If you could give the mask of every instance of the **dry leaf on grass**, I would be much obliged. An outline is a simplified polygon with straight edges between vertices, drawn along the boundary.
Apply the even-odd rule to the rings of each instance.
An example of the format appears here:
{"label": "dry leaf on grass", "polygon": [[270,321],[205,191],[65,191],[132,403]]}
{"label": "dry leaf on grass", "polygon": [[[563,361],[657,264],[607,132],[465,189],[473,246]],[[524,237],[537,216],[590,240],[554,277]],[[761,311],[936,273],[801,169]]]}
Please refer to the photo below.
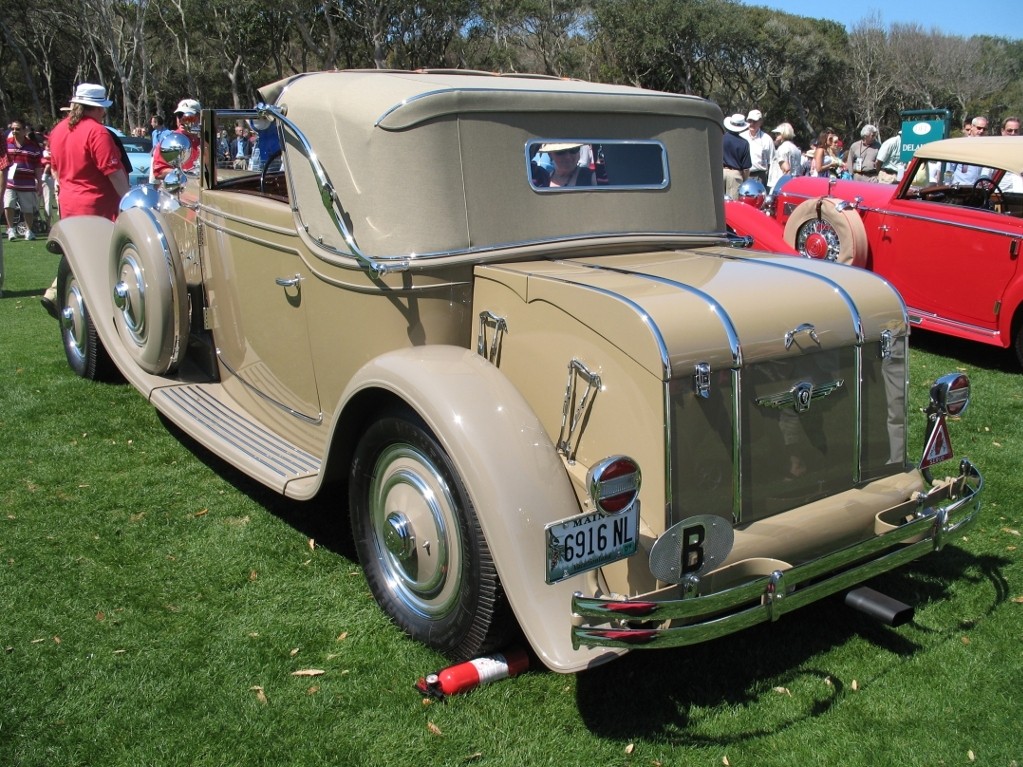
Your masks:
{"label": "dry leaf on grass", "polygon": [[975,754],[972,750],[968,750],[967,755],[967,757],[970,762],[974,762],[976,758]]}
{"label": "dry leaf on grass", "polygon": [[787,695],[791,697],[792,695],[791,691],[787,687],[777,686],[772,688],[774,692],[781,694]]}
{"label": "dry leaf on grass", "polygon": [[1021,532],[1018,530],[1006,527],[1002,528],[1002,532],[1012,535],[1017,536],[1021,536]]}
{"label": "dry leaf on grass", "polygon": [[427,725],[428,730],[433,734],[437,736],[443,736],[443,734],[439,727],[432,722],[428,722]]}
{"label": "dry leaf on grass", "polygon": [[1023,595],[1015,597],[1011,599],[1011,601],[1017,604],[1023,604]]}
{"label": "dry leaf on grass", "polygon": [[726,767],[730,767],[730,763],[727,756],[722,757],[722,764]]}
{"label": "dry leaf on grass", "polygon": [[316,544],[314,539],[313,538],[309,538],[307,543],[310,550],[314,550]]}
{"label": "dry leaf on grass", "polygon": [[629,743],[625,748],[625,754],[629,755],[633,753],[635,749],[635,747],[634,743]]}
{"label": "dry leaf on grass", "polygon": [[255,691],[257,699],[261,704],[267,704],[268,700],[265,694],[264,688],[258,685],[250,687],[250,691]]}
{"label": "dry leaf on grass", "polygon": [[208,508],[204,508],[194,513],[195,518],[206,516],[209,512]]}
{"label": "dry leaf on grass", "polygon": [[300,649],[300,648],[295,647],[297,648],[293,648],[290,652],[290,656],[293,657],[299,653]]}
{"label": "dry leaf on grass", "polygon": [[343,632],[337,636],[336,641],[340,642],[345,640],[348,636],[348,632],[346,631],[344,632]]}
{"label": "dry leaf on grass", "polygon": [[857,680],[853,679],[851,683],[851,688],[854,692],[859,690],[859,685]]}
{"label": "dry leaf on grass", "polygon": [[312,677],[324,675],[326,672],[323,670],[310,668],[308,669],[304,669],[292,672],[291,675],[298,677]]}
{"label": "dry leaf on grass", "polygon": [[968,645],[972,642],[971,641],[969,637],[964,635],[961,639],[962,644],[964,645]]}

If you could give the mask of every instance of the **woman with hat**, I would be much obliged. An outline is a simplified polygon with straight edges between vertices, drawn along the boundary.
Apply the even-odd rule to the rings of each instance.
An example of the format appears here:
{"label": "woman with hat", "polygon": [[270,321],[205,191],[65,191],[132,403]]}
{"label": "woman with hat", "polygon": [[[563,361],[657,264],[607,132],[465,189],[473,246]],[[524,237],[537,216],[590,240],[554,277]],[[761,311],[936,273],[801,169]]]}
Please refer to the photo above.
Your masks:
{"label": "woman with hat", "polygon": [[[192,169],[198,159],[200,143],[199,135],[201,104],[196,100],[187,98],[181,100],[174,112],[177,122],[177,127],[174,132],[181,134],[188,138],[191,146],[190,156],[182,163],[181,168],[186,171]],[[162,158],[158,145],[154,147],[151,174],[154,179],[158,180],[163,178],[173,167]]]}
{"label": "woman with hat", "polygon": [[594,170],[579,165],[579,159],[582,146],[581,142],[554,142],[543,144],[540,148],[540,153],[546,153],[552,160],[554,167],[550,174],[549,187],[565,187],[594,186]]}
{"label": "woman with hat", "polygon": [[[103,86],[89,83],[81,83],[77,88],[66,118],[60,121],[50,133],[51,166],[60,190],[60,218],[85,215],[101,216],[111,220],[117,219],[119,200],[130,188],[117,140],[104,125],[107,109],[112,105]],[[40,301],[52,316],[56,317],[56,287],[52,284]]]}

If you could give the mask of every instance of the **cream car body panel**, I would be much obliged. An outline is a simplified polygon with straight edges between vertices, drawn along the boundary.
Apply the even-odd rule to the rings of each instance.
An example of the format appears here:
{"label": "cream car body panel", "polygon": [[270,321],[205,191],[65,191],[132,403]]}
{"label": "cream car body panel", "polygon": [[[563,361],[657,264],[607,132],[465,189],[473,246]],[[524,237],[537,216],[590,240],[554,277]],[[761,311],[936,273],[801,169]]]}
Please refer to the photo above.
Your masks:
{"label": "cream car body panel", "polygon": [[[898,293],[872,274],[832,264],[745,250],[726,231],[722,202],[720,110],[700,98],[549,78],[454,73],[334,72],[298,76],[264,87],[259,108],[203,112],[202,170],[181,185],[135,189],[121,203],[139,241],[115,247],[118,224],[91,218],[64,220],[49,241],[80,286],[64,284],[62,334],[69,361],[89,355],[86,306],[100,344],[126,379],[174,424],[240,470],[292,499],[328,495],[351,520],[374,597],[401,629],[458,659],[498,648],[512,616],[545,666],[565,673],[593,667],[636,647],[686,644],[733,631],[862,581],[939,546],[977,514],[982,478],[966,461],[957,475],[935,482],[913,464],[920,448],[907,441],[907,315]],[[262,173],[218,168],[209,148],[217,131],[249,120],[284,150]],[[592,185],[558,189],[538,167],[542,148],[575,141],[595,146]],[[964,376],[936,388],[930,429],[944,429],[946,412],[969,399]],[[185,348],[166,336],[177,327],[167,296],[187,296]]]}

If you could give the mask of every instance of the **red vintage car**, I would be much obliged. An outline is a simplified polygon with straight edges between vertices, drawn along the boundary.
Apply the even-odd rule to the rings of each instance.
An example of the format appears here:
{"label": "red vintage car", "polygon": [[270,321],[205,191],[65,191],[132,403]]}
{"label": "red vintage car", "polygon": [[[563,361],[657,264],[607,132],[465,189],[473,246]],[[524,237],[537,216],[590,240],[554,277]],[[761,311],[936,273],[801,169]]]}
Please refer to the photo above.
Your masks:
{"label": "red vintage car", "polygon": [[[803,255],[865,267],[887,279],[904,297],[913,326],[1012,350],[1023,365],[1023,270],[1019,269],[1023,235],[1023,141],[1015,137],[969,137],[932,142],[918,149],[901,182],[893,185],[806,177],[790,179],[770,203],[787,242]],[[976,177],[972,182],[961,180],[964,166],[967,178]]]}

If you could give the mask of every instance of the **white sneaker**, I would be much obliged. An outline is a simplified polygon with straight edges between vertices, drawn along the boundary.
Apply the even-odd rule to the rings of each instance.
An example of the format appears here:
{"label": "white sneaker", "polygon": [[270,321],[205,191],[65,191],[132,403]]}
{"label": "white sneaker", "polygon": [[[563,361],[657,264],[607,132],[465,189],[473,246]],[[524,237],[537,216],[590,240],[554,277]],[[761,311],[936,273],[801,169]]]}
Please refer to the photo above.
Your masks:
{"label": "white sneaker", "polygon": [[26,233],[25,240],[28,241],[37,239],[35,234],[32,230],[27,230],[29,231]]}
{"label": "white sneaker", "polygon": [[16,238],[16,232],[14,228],[9,228],[8,231],[8,240],[13,242]]}

